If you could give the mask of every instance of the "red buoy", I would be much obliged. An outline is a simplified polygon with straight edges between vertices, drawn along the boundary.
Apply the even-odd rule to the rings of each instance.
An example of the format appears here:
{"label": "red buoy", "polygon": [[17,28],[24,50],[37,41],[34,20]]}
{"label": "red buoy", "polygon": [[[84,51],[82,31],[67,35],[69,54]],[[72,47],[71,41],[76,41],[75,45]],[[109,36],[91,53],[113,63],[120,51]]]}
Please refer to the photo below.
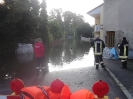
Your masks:
{"label": "red buoy", "polygon": [[64,86],[64,84],[61,80],[57,79],[55,80],[51,83],[51,84],[50,88],[53,93],[61,93],[62,89]]}
{"label": "red buoy", "polygon": [[94,94],[98,96],[98,98],[104,98],[104,96],[108,93],[109,89],[109,87],[107,83],[101,80],[100,80],[95,83],[94,84],[92,88],[92,89],[94,93]]}
{"label": "red buoy", "polygon": [[24,86],[24,85],[23,81],[17,78],[13,79],[10,83],[10,87],[13,92],[15,92],[16,95],[19,95],[20,94],[20,90],[25,87]]}

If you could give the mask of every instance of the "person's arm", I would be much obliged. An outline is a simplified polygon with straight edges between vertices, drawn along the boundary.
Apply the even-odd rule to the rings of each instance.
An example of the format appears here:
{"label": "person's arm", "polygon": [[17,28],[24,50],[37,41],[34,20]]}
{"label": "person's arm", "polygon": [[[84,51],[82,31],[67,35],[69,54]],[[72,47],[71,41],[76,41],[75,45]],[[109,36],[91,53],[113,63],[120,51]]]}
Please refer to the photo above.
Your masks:
{"label": "person's arm", "polygon": [[117,45],[119,48],[120,44],[120,43],[118,43]]}
{"label": "person's arm", "polygon": [[102,47],[105,48],[105,44],[103,40],[102,43]]}
{"label": "person's arm", "polygon": [[119,47],[117,48],[122,49],[123,45],[123,43],[122,43],[117,46]]}
{"label": "person's arm", "polygon": [[95,46],[94,45],[94,41],[91,42],[91,47]]}

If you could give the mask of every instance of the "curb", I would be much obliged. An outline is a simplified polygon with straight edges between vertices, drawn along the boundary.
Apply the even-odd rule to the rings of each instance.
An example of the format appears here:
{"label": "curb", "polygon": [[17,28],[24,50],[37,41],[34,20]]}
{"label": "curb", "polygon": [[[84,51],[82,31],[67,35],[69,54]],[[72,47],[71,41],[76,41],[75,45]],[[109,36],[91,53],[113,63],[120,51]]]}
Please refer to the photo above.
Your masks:
{"label": "curb", "polygon": [[127,98],[128,99],[133,99],[132,95],[129,93],[129,92],[124,86],[115,76],[107,67],[105,68],[110,75],[114,80],[116,83],[120,88]]}

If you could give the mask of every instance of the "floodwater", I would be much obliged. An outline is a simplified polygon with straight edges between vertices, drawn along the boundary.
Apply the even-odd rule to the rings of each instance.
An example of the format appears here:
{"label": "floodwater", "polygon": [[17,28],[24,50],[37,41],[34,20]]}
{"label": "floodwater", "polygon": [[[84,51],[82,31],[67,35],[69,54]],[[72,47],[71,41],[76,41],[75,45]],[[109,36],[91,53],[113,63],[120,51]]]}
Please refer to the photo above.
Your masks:
{"label": "floodwater", "polygon": [[28,54],[18,55],[15,57],[3,57],[0,61],[0,94],[7,95],[11,94],[13,92],[10,88],[10,81],[14,78],[18,78],[22,80],[24,82],[25,86],[33,86],[40,85],[45,86],[43,85],[49,86],[53,80],[57,79],[61,79],[64,82],[69,86],[71,91],[74,92],[77,90],[82,89],[86,89],[91,90],[93,84],[101,79],[109,84],[110,88],[110,91],[108,95],[110,99],[114,99],[117,95],[120,99],[126,99],[126,98],[122,92],[118,87],[114,81],[110,77],[107,71],[102,69],[103,68],[99,68],[99,70],[96,70],[94,66],[94,60],[93,51],[91,47],[90,49],[90,43],[88,42],[82,42],[78,39],[68,39],[63,42],[59,45],[51,48],[46,48],[45,59],[45,66],[48,67],[44,69],[43,74],[38,75],[38,73],[36,69],[34,55],[32,54]]}
{"label": "floodwater", "polygon": [[[55,71],[67,69],[74,68],[82,67],[84,62],[84,66],[89,66],[88,65],[88,53],[90,49],[90,43],[88,42],[82,42],[78,39],[68,39],[61,43],[61,44],[51,48],[46,48],[45,61],[45,66],[47,66],[48,67],[46,71],[44,71],[45,73]],[[0,60],[1,65],[0,66],[0,83],[4,83],[5,81],[9,81],[14,78],[18,78],[22,79],[23,78],[27,78],[37,76],[37,71],[36,69],[34,55],[32,54],[24,54],[22,55],[18,55],[15,57],[5,57]],[[92,60],[89,64],[92,65],[94,64],[93,59],[93,58],[90,54],[90,56]],[[85,64],[86,62],[86,65]]]}

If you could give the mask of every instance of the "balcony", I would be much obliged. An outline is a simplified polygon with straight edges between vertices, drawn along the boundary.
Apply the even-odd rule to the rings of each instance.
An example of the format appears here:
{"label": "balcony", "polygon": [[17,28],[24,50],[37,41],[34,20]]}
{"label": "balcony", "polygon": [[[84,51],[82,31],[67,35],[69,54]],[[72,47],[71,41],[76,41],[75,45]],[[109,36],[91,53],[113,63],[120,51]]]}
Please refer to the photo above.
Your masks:
{"label": "balcony", "polygon": [[101,25],[95,25],[94,32],[100,32],[101,27],[102,29]]}

